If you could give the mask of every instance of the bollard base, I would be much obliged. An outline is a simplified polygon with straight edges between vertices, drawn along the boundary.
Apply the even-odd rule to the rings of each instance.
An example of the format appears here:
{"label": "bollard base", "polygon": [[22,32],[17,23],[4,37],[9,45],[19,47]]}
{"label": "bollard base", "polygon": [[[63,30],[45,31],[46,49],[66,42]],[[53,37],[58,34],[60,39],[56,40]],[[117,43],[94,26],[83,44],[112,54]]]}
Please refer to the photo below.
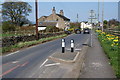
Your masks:
{"label": "bollard base", "polygon": [[71,52],[74,52],[74,48],[71,48]]}
{"label": "bollard base", "polygon": [[66,52],[65,51],[65,47],[62,47],[62,53]]}

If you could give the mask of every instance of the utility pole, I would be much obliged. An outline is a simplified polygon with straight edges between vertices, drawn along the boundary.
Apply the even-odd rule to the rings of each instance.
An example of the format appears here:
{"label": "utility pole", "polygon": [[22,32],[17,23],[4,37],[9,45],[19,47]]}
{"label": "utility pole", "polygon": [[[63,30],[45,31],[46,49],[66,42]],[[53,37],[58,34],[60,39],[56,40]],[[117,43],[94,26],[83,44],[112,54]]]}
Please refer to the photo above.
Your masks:
{"label": "utility pole", "polygon": [[38,32],[38,0],[35,0],[35,4],[36,10],[35,8],[36,16],[36,39],[38,40],[39,39]]}
{"label": "utility pole", "polygon": [[77,13],[77,15],[77,22],[78,24],[78,19],[79,17]]}
{"label": "utility pole", "polygon": [[103,0],[102,9],[102,32],[103,32],[104,20],[104,0]]}
{"label": "utility pole", "polygon": [[100,3],[99,5],[99,0],[98,1],[98,27],[99,25],[99,7]]}

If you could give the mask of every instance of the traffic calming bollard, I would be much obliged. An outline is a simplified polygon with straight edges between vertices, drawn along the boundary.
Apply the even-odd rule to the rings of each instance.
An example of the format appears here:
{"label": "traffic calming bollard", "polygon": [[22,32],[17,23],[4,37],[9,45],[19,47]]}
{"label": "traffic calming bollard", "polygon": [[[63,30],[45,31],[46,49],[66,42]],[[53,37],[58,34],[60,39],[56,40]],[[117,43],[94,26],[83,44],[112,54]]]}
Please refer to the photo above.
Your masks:
{"label": "traffic calming bollard", "polygon": [[74,52],[74,41],[75,40],[71,39],[71,52]]}
{"label": "traffic calming bollard", "polygon": [[65,39],[62,39],[62,53],[66,52],[65,51]]}

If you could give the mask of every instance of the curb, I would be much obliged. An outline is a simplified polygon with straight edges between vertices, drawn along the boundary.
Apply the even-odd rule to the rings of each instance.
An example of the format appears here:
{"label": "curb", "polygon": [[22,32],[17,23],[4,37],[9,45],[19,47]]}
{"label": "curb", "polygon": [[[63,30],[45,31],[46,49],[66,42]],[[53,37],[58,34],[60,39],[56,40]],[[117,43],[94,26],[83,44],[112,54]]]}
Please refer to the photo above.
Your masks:
{"label": "curb", "polygon": [[75,62],[79,56],[80,54],[80,52],[78,52],[73,60],[66,60],[58,58],[57,58],[50,56],[47,58],[56,62],[65,63],[75,63]]}
{"label": "curb", "polygon": [[[89,47],[87,46],[83,46],[81,52],[82,53],[78,52],[77,53],[73,60],[66,60],[58,58],[57,58],[50,56],[47,58],[50,60],[52,60],[56,62],[65,63],[75,63],[77,61],[78,57],[83,56],[81,55],[86,53],[86,49],[84,49]],[[89,43],[89,39],[88,38],[84,44],[88,44]]]}
{"label": "curb", "polygon": [[[79,78],[82,68],[84,67],[85,55],[89,46],[83,46],[82,49],[81,55],[79,56],[78,57],[75,64],[73,64],[73,67],[71,71],[69,72],[67,73],[69,74],[65,74],[62,78],[77,78],[75,79]],[[88,44],[89,43],[89,39],[86,40],[88,41],[84,42]]]}

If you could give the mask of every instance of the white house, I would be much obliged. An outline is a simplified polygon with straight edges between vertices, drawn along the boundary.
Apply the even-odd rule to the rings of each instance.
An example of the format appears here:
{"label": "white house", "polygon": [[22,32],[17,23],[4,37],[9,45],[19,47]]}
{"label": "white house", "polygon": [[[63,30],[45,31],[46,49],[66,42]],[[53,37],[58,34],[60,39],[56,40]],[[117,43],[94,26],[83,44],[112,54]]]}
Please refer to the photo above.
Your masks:
{"label": "white house", "polygon": [[92,24],[87,23],[83,22],[81,22],[81,29],[84,30],[82,29],[87,28],[92,29]]}

